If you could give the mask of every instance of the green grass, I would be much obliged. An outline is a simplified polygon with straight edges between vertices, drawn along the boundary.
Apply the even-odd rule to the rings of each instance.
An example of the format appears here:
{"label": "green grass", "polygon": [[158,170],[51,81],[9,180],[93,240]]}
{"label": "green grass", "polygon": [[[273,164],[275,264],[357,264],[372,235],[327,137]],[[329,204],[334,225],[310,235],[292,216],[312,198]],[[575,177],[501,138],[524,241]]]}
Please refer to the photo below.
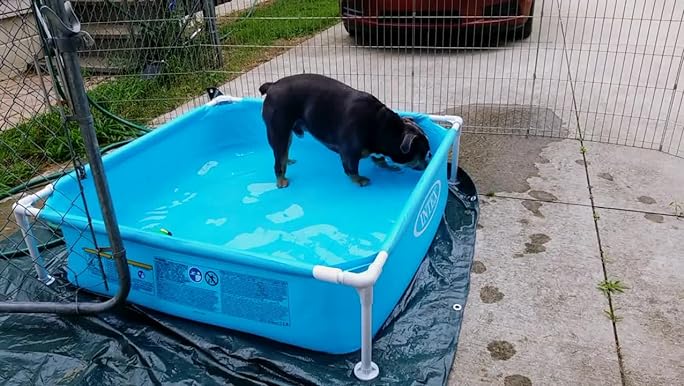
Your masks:
{"label": "green grass", "polygon": [[[223,37],[224,51],[224,57],[227,61],[226,68],[231,74],[230,78],[236,77],[232,73],[251,68],[288,49],[287,48],[262,46],[287,46],[295,44],[303,38],[308,37],[339,22],[339,0],[275,0],[256,8],[250,17],[230,21],[222,25],[219,29],[219,34]],[[247,10],[240,13],[240,17],[246,15],[251,11]],[[295,14],[298,18],[277,19],[284,17],[292,17]]]}
{"label": "green grass", "polygon": [[[220,21],[219,31],[222,37],[224,64],[223,68],[211,71],[202,71],[206,57],[212,50],[208,47],[188,47],[176,50],[165,58],[168,64],[163,74],[150,80],[145,80],[138,76],[124,76],[97,86],[88,92],[90,96],[108,110],[131,121],[145,125],[154,118],[172,110],[191,98],[203,94],[206,88],[223,83],[287,50],[286,46],[291,46],[308,37],[339,22],[339,4],[337,0],[273,0],[257,6],[254,10],[242,11]],[[12,187],[25,182],[52,165],[68,161],[72,158],[68,144],[71,139],[78,154],[84,156],[83,146],[77,126],[71,123],[65,129],[57,112],[52,111],[40,114],[27,121],[0,133],[0,198]],[[98,139],[101,147],[140,135],[137,130],[124,126],[93,109]]]}

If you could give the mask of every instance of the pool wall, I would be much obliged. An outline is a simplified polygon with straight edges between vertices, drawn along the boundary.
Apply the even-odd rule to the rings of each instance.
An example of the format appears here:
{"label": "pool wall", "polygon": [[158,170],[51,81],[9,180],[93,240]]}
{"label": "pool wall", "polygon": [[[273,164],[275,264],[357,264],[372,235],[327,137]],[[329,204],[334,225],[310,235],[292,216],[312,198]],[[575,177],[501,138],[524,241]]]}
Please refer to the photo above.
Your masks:
{"label": "pool wall", "polygon": [[[141,232],[122,223],[120,229],[127,252],[132,288],[128,298],[130,302],[183,318],[254,334],[308,349],[336,354],[350,353],[362,347],[362,339],[377,332],[397,303],[414,275],[432,241],[445,207],[448,194],[447,163],[449,152],[454,144],[453,171],[456,163],[461,121],[459,117],[441,117],[402,112],[401,115],[415,117],[429,136],[434,155],[405,206],[394,229],[384,242],[383,250],[353,267],[326,267],[259,259],[247,253],[159,234]],[[85,212],[69,205],[69,195],[53,194],[38,215],[45,220],[62,224],[62,232],[71,252],[68,258],[67,277],[74,285],[102,295],[113,295],[117,289],[117,277],[114,262],[105,247],[108,243],[104,223],[93,214],[92,224],[97,243],[92,242]],[[161,127],[123,149],[102,157],[106,168],[144,151],[145,157],[153,162],[159,144],[173,136],[185,137],[187,141],[195,141],[189,130],[182,130],[188,122],[211,114],[214,109],[242,103],[262,103],[261,99],[219,98]],[[113,189],[135,189],[135,184],[144,184],[144,179],[131,170],[129,177],[124,174],[108,175]],[[56,182],[55,192],[77,192],[76,176],[72,173]],[[90,213],[100,213],[94,191],[86,185],[85,192]],[[373,316],[363,315],[360,299],[368,298],[369,287]],[[449,129],[442,128],[431,121],[444,121],[454,126]],[[372,321],[364,334],[363,317]]]}

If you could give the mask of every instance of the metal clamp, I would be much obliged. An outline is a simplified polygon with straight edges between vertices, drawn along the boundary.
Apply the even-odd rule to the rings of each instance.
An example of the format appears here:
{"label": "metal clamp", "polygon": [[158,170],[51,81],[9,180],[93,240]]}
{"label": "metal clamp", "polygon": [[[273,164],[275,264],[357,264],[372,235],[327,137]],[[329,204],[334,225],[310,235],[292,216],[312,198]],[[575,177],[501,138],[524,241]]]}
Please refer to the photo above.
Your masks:
{"label": "metal clamp", "polygon": [[[45,33],[49,43],[62,52],[77,52],[84,44],[87,48],[94,44],[94,39],[85,31],[81,29],[81,24],[73,9],[70,1],[65,1],[63,5],[64,9],[65,20],[62,20],[56,12],[51,8],[47,6],[40,7],[39,12],[36,14]],[[61,30],[56,36],[64,35],[60,37],[52,36],[46,23],[45,18],[49,19],[50,24]]]}

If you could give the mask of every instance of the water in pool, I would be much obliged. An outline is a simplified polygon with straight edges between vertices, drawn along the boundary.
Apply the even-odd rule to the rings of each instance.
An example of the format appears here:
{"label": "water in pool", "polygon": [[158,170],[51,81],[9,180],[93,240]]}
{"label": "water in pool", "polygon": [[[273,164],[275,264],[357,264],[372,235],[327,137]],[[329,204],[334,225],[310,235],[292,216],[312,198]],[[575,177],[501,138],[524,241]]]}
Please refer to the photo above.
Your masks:
{"label": "water in pool", "polygon": [[287,169],[291,184],[287,189],[276,189],[273,171],[273,155],[267,144],[221,147],[207,153],[203,159],[186,159],[174,166],[174,178],[151,181],[155,197],[147,197],[145,207],[124,213],[126,225],[152,232],[159,232],[161,228],[169,230],[174,237],[208,243],[238,250],[248,251],[283,260],[294,260],[306,263],[332,265],[373,255],[379,251],[387,234],[397,220],[403,205],[422,173],[407,169],[392,171],[379,168],[368,159],[361,161],[360,173],[371,178],[371,185],[363,188],[354,185],[344,173],[338,156],[311,138],[293,139],[290,157],[297,161]]}

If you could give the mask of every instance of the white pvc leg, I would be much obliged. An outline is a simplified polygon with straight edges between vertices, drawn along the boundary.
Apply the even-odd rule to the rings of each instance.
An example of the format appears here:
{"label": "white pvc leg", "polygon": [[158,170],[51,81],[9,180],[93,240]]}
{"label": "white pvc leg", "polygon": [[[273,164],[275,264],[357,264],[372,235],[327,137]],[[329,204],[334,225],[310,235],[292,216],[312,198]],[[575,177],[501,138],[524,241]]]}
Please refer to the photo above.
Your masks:
{"label": "white pvc leg", "polygon": [[361,361],[356,364],[354,368],[354,373],[357,378],[363,381],[367,381],[375,379],[379,374],[379,367],[372,360],[372,315],[373,293],[373,286],[363,288],[357,288],[361,303],[361,328],[362,334],[361,357]]}
{"label": "white pvc leg", "polygon": [[34,267],[36,271],[39,280],[46,285],[52,284],[55,280],[47,271],[44,266],[44,261],[36,245],[36,240],[31,229],[29,221],[27,216],[22,208],[19,207],[14,210],[15,217],[23,235],[23,239],[29,251],[29,253],[34,263]]}
{"label": "white pvc leg", "polygon": [[457,176],[459,161],[460,137],[460,131],[456,136],[453,143],[452,147],[451,168],[450,182],[453,186],[457,181]]}

